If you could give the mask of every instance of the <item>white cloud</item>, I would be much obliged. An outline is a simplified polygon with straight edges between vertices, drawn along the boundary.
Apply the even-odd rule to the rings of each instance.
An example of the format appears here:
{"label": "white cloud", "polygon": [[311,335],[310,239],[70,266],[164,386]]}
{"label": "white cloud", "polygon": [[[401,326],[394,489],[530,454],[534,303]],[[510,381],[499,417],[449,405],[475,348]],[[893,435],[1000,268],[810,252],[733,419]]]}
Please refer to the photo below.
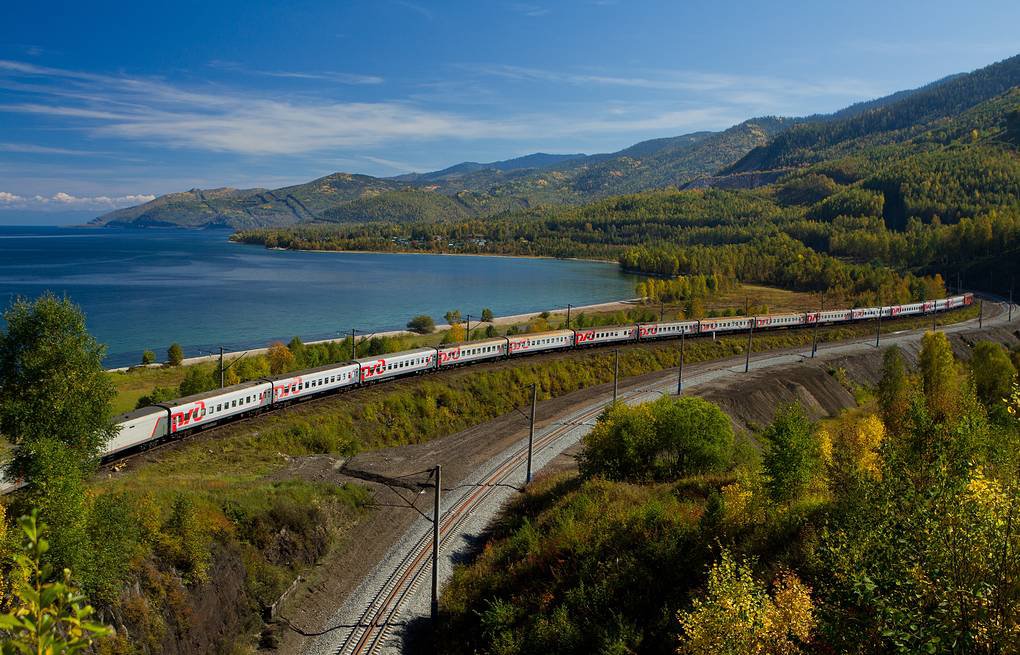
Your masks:
{"label": "white cloud", "polygon": [[508,5],[511,10],[529,17],[539,17],[547,15],[552,11],[549,8],[534,4],[524,3],[512,3]]}
{"label": "white cloud", "polygon": [[106,153],[70,149],[55,147],[41,146],[33,144],[0,143],[0,152],[6,152],[32,154],[51,154],[77,156],[92,156]]}
{"label": "white cloud", "polygon": [[369,75],[331,71],[277,71],[252,69],[236,62],[217,60],[212,60],[208,65],[213,68],[250,75],[278,78],[324,81],[329,81],[351,85],[376,85],[384,83],[384,78],[374,75]]}
{"label": "white cloud", "polygon": [[131,194],[113,197],[104,195],[92,196],[78,196],[63,192],[57,192],[50,196],[36,195],[30,198],[4,191],[0,195],[0,208],[11,209],[29,209],[36,210],[59,209],[106,210],[136,205],[154,200],[156,196],[149,194]]}

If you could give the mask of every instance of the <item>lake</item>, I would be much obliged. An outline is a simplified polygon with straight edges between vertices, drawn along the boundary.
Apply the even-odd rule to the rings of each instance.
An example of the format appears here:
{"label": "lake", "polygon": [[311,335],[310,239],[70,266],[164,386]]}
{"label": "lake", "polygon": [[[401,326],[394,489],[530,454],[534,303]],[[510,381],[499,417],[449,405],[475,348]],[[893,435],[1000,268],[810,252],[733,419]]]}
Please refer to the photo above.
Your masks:
{"label": "lake", "polygon": [[260,247],[230,243],[227,230],[119,229],[0,226],[0,298],[6,306],[15,295],[34,297],[47,290],[70,297],[85,310],[90,331],[108,347],[107,366],[137,364],[144,349],[153,349],[161,359],[170,343],[179,341],[188,357],[223,346],[232,351],[261,346],[297,335],[306,340],[331,338],[354,327],[361,333],[402,328],[412,315],[427,313],[441,323],[444,312],[453,308],[475,316],[488,306],[497,316],[541,311],[549,308],[598,303],[633,297],[636,277],[621,272],[615,264],[566,260],[457,256],[271,251]]}

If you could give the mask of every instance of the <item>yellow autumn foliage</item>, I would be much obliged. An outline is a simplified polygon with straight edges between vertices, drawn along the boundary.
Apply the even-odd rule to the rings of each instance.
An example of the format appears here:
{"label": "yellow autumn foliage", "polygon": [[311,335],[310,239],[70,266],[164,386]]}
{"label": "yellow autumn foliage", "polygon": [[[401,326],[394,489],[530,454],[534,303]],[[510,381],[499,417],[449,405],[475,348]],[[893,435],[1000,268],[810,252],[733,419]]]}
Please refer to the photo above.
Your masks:
{"label": "yellow autumn foliage", "polygon": [[868,473],[876,477],[881,476],[879,450],[885,438],[886,431],[882,420],[874,415],[860,417],[845,415],[834,429],[832,437],[832,459],[836,464]]}
{"label": "yellow autumn foliage", "polygon": [[781,573],[776,582],[774,595],[770,596],[764,585],[756,581],[748,564],[735,561],[728,551],[724,550],[719,561],[711,566],[704,598],[695,600],[690,610],[677,613],[681,629],[679,653],[686,655],[794,655],[802,652],[800,645],[810,641],[816,622],[810,588],[805,585],[791,572]]}

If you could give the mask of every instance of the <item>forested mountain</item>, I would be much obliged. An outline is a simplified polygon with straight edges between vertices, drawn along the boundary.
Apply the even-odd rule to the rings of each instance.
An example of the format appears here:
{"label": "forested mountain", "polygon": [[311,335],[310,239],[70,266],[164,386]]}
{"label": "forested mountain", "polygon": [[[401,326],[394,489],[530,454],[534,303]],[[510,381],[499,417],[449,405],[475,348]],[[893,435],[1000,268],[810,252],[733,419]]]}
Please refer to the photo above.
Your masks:
{"label": "forested mountain", "polygon": [[[721,132],[702,132],[641,142],[615,153],[590,155],[540,153],[486,164],[466,162],[439,171],[386,178],[338,173],[304,184],[278,189],[222,189],[169,194],[140,206],[114,211],[96,219],[93,224],[261,227],[326,222],[392,221],[397,222],[458,221],[543,206],[578,205],[602,198],[665,188],[750,188],[773,183],[792,169],[813,166],[839,184],[857,183],[890,162],[940,148],[965,138],[982,140],[998,134],[1001,139],[1020,139],[1020,125],[1009,131],[1004,117],[1018,105],[1013,88],[1020,84],[1020,55],[971,73],[951,76],[920,88],[857,104],[833,114],[796,118],[767,117],[751,119]],[[898,191],[876,179],[868,187],[885,195],[889,211],[896,212]],[[902,222],[904,214],[886,218]]]}
{"label": "forested mountain", "polygon": [[898,101],[872,108],[867,106],[858,114],[835,121],[813,121],[795,127],[779,135],[768,144],[754,149],[724,172],[741,172],[787,168],[818,162],[878,144],[902,142],[938,126],[939,122],[961,114],[981,103],[1001,95],[1020,84],[1020,54],[968,74],[951,76],[917,91]]}
{"label": "forested mountain", "polygon": [[397,180],[412,182],[423,182],[449,180],[474,172],[491,169],[506,172],[524,169],[540,169],[570,161],[586,158],[586,154],[560,154],[534,153],[529,155],[501,161],[487,163],[465,162],[437,171],[426,173],[414,173],[393,177]]}

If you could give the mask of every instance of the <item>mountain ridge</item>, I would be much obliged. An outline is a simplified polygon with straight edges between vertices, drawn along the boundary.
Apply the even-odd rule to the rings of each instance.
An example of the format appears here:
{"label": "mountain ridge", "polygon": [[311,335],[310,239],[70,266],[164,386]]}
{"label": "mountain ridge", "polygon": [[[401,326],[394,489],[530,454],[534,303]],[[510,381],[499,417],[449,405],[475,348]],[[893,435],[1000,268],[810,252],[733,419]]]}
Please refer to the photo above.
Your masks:
{"label": "mountain ridge", "polygon": [[504,211],[547,205],[573,205],[611,196],[664,188],[702,188],[708,186],[754,186],[790,170],[861,149],[862,144],[904,142],[936,126],[939,121],[962,113],[1020,83],[1020,54],[971,72],[951,75],[918,88],[860,102],[833,113],[796,118],[769,116],[753,118],[721,131],[703,131],[642,141],[615,152],[589,155],[536,153],[490,163],[462,162],[440,170],[383,178],[339,171],[305,183],[276,189],[199,189],[163,195],[148,203],[110,212],[91,221],[90,225],[207,227],[226,226],[236,228],[269,227],[318,222],[417,221],[486,217]]}

